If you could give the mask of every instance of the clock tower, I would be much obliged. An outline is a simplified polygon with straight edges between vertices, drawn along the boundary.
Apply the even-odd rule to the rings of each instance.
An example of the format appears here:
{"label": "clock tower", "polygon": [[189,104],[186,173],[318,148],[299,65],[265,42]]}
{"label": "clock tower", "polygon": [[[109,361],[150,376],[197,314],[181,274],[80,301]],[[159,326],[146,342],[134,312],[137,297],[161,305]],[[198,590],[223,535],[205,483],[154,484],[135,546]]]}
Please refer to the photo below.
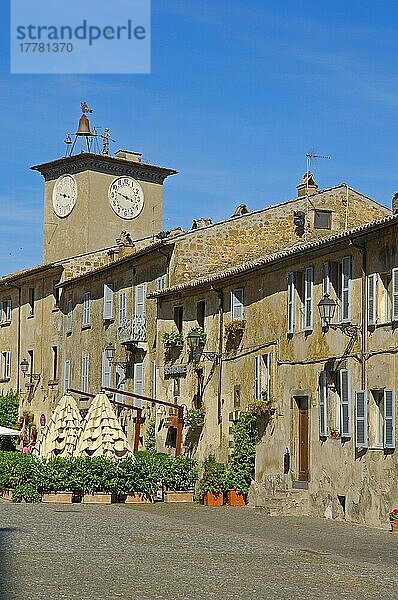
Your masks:
{"label": "clock tower", "polygon": [[[32,167],[43,175],[45,182],[44,199],[43,262],[47,263],[108,247],[114,246],[122,231],[127,231],[133,241],[151,237],[162,230],[162,201],[163,183],[168,176],[176,173],[176,171],[142,162],[140,153],[118,150],[113,157],[109,153],[109,135],[105,129],[102,153],[93,151],[96,144],[96,135],[95,128],[92,133],[84,108],[88,106],[82,103],[83,112],[74,143],[68,156]],[[80,136],[86,143],[86,150],[73,155],[74,147]],[[69,134],[67,140],[71,143]]]}

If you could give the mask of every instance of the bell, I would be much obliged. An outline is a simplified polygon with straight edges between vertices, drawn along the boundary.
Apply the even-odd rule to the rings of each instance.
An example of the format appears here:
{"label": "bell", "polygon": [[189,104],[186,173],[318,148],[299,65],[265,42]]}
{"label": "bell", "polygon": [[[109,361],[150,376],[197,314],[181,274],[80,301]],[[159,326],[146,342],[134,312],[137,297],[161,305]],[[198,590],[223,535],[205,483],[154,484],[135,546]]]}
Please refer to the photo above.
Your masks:
{"label": "bell", "polygon": [[90,128],[89,120],[85,114],[82,114],[79,121],[78,131],[76,133],[77,136],[85,136],[87,137],[92,135]]}

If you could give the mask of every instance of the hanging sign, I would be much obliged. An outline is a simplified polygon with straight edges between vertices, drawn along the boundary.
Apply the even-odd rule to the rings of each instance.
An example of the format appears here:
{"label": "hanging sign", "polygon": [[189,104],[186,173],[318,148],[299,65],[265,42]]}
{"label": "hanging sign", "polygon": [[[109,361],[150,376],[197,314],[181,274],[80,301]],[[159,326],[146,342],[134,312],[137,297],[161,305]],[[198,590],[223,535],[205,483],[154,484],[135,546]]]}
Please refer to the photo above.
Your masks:
{"label": "hanging sign", "polygon": [[187,373],[187,365],[181,364],[180,365],[176,365],[164,367],[164,376],[170,376],[183,375]]}

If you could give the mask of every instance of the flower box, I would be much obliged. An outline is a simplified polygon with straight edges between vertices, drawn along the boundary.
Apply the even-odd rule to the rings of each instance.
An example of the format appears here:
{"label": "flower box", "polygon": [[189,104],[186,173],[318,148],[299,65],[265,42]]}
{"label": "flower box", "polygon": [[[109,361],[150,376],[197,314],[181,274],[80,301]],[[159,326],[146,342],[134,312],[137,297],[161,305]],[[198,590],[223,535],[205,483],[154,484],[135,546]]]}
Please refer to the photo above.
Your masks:
{"label": "flower box", "polygon": [[127,493],[126,496],[125,503],[128,504],[130,503],[135,504],[151,504],[154,502],[154,498],[152,495],[146,496],[148,495],[143,495],[136,493]]}
{"label": "flower box", "polygon": [[240,334],[245,330],[246,322],[243,320],[236,320],[229,322],[225,323],[224,328],[226,336],[227,335],[236,335]]}
{"label": "flower box", "polygon": [[227,493],[227,505],[232,506],[245,506],[246,504],[245,497],[242,493],[238,492],[235,490],[228,490]]}
{"label": "flower box", "polygon": [[111,494],[107,493],[99,492],[95,492],[90,494],[86,493],[83,496],[82,503],[86,504],[111,504],[111,500],[112,498]]}
{"label": "flower box", "polygon": [[10,501],[12,500],[12,496],[13,490],[12,488],[3,488],[1,491],[1,495],[2,499]]}
{"label": "flower box", "polygon": [[59,491],[55,492],[43,492],[42,502],[47,503],[72,503],[72,499],[73,493],[65,491]]}
{"label": "flower box", "polygon": [[223,493],[221,492],[205,492],[204,495],[203,500],[203,504],[206,506],[222,506],[223,504]]}
{"label": "flower box", "polygon": [[187,502],[192,503],[194,499],[192,491],[164,491],[164,502],[169,503]]}

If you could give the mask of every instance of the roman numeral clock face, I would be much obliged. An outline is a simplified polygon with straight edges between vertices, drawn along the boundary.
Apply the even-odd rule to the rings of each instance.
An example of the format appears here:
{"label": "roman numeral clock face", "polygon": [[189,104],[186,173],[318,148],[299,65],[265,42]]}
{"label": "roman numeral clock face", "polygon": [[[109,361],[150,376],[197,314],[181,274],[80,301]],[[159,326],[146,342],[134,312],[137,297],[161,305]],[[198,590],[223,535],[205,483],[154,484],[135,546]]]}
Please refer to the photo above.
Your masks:
{"label": "roman numeral clock face", "polygon": [[53,189],[52,199],[53,203],[53,208],[56,215],[61,218],[67,217],[71,212],[75,205],[77,197],[77,186],[76,181],[72,175],[63,175],[57,180]]}
{"label": "roman numeral clock face", "polygon": [[141,212],[144,205],[144,196],[143,191],[139,183],[131,177],[121,177],[113,181],[113,182],[110,186],[108,194],[109,200],[111,207],[116,214],[123,219],[135,219]]}

